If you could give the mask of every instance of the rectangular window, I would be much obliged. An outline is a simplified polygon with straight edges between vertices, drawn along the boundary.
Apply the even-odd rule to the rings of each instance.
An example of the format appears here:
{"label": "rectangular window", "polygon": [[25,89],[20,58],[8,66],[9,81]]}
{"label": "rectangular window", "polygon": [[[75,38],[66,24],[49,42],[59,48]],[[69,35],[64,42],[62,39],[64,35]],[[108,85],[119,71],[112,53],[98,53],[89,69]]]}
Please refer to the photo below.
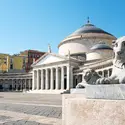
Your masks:
{"label": "rectangular window", "polygon": [[10,69],[13,69],[13,64],[10,64]]}

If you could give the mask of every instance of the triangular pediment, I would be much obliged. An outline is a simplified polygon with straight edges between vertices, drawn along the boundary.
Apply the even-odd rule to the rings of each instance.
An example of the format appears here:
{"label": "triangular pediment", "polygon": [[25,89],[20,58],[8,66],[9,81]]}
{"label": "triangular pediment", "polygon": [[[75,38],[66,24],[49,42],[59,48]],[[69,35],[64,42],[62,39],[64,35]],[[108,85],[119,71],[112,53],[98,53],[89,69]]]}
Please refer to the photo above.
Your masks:
{"label": "triangular pediment", "polygon": [[54,63],[58,62],[63,61],[66,59],[53,54],[47,54],[45,55],[38,60],[35,64],[32,64],[35,66],[47,64]]}

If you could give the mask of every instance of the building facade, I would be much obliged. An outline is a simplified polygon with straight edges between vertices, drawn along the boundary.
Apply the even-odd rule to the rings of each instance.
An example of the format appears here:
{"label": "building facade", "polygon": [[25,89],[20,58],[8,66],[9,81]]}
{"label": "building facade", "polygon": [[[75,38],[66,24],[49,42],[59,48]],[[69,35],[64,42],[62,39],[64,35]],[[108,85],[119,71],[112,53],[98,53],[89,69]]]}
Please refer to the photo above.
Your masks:
{"label": "building facade", "polygon": [[19,53],[21,54],[16,54],[12,55],[0,53],[0,71],[1,73],[10,72],[14,72],[12,73],[17,72],[27,72],[31,70],[32,69],[31,65],[44,54],[46,53],[44,52],[42,52],[34,50],[26,50],[22,52]]}
{"label": "building facade", "polygon": [[[82,82],[83,78],[83,71],[87,70],[88,68],[96,70],[99,74],[105,77],[109,77],[111,75],[112,71],[112,60],[113,56],[112,43],[113,40],[116,40],[116,37],[109,33],[101,29],[90,23],[90,21],[87,21],[87,23],[70,35],[60,42],[58,46],[59,50],[59,54],[52,53],[50,45],[48,48],[48,52],[42,52],[30,50],[25,51],[20,53],[19,56],[21,57],[25,57],[25,59],[23,58],[21,65],[27,71],[24,73],[1,73],[0,76],[0,86],[1,90],[21,91],[24,90],[30,93],[60,93],[69,92],[70,88],[75,88],[78,83]],[[2,67],[4,70],[8,67],[14,67],[9,65],[13,62],[7,54],[6,56],[6,60],[11,60],[7,63],[4,59],[3,63],[4,62]]]}
{"label": "building facade", "polygon": [[10,72],[25,72],[25,68],[24,65],[25,67],[25,62],[27,62],[27,58],[23,56],[17,55],[2,54],[0,54],[0,71],[1,73]]}
{"label": "building facade", "polygon": [[59,49],[59,53],[55,54],[50,51],[39,59],[32,65],[33,69],[32,82],[32,93],[60,93],[69,91],[71,88],[75,88],[77,84],[81,82],[83,80],[82,75],[83,77],[83,71],[84,71],[89,68],[96,70],[99,74],[105,77],[107,77],[111,75],[112,71],[112,56],[113,58],[112,41],[117,39],[116,38],[116,37],[109,33],[99,28],[92,24],[91,25],[89,21],[84,25],[69,36],[67,37],[59,43],[58,47]]}
{"label": "building facade", "polygon": [[33,62],[34,62],[42,56],[46,52],[42,52],[34,50],[28,50],[24,51],[19,53],[21,54],[8,55],[10,54],[0,54],[0,91],[19,91],[28,90],[32,89],[32,71],[29,71],[32,69],[31,66]]}

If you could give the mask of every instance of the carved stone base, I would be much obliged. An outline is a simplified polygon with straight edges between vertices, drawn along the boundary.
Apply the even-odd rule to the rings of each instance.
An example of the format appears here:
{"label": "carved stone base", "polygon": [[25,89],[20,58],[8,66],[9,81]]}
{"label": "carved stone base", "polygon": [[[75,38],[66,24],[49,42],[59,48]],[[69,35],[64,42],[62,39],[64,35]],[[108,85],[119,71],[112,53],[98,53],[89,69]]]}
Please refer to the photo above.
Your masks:
{"label": "carved stone base", "polygon": [[62,120],[62,125],[125,125],[125,100],[115,100],[97,99],[87,99],[81,94],[71,94],[67,95],[63,95]]}

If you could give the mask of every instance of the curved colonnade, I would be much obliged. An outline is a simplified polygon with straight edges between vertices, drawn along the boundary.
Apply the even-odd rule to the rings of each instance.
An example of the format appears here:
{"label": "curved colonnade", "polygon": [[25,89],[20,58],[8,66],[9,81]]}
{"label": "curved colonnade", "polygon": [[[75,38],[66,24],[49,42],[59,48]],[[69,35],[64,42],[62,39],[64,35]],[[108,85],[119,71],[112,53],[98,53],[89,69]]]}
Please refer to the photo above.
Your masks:
{"label": "curved colonnade", "polygon": [[8,76],[8,74],[6,75],[2,74],[0,78],[0,91],[21,91],[26,90],[24,91],[31,90],[32,90],[32,74],[28,75],[30,74],[21,75],[13,74],[14,75],[9,74]]}

